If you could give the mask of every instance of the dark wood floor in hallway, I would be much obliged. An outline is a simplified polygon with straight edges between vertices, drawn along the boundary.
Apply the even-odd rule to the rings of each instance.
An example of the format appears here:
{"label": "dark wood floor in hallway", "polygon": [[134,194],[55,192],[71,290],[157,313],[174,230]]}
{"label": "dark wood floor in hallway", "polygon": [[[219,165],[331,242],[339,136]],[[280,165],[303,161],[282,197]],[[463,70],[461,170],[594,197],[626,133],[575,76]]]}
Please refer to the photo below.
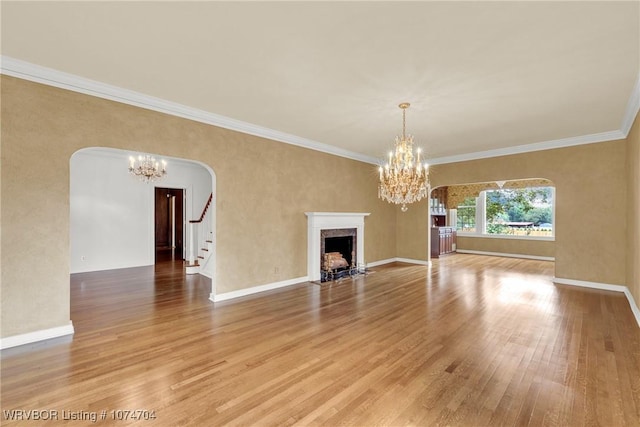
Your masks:
{"label": "dark wood floor in hallway", "polygon": [[[640,332],[624,294],[552,284],[553,262],[457,254],[434,261],[431,267],[396,263],[376,268],[371,274],[324,285],[308,283],[215,304],[208,300],[210,283],[205,277],[184,275],[180,264],[166,263],[157,266],[72,275],[71,284],[71,316],[76,332],[74,337],[2,351],[1,365],[2,425],[38,425],[279,426],[285,425],[420,426],[596,426],[640,426]],[[58,410],[58,422],[7,421],[8,410]],[[113,420],[126,416],[118,410],[148,410],[155,420]],[[96,412],[99,421],[62,419],[64,414]]]}

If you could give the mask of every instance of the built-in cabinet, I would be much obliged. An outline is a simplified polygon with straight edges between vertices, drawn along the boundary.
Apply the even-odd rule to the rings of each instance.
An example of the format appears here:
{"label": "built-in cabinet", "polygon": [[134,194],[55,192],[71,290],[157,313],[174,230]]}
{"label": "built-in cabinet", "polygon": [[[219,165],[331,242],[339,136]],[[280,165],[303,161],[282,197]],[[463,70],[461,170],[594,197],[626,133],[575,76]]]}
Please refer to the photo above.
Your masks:
{"label": "built-in cabinet", "polygon": [[430,202],[430,209],[432,224],[433,227],[446,226],[446,207],[447,187],[440,187],[431,191],[431,195]]}
{"label": "built-in cabinet", "polygon": [[443,255],[455,252],[456,246],[456,231],[455,227],[431,227],[431,258],[437,258]]}
{"label": "built-in cabinet", "polygon": [[431,217],[432,219],[432,225],[435,227],[440,227],[445,226],[447,225],[447,221],[446,214],[442,213],[432,213]]}
{"label": "built-in cabinet", "polygon": [[440,187],[432,190],[430,200],[430,210],[432,223],[431,234],[431,245],[430,252],[432,258],[437,258],[443,255],[455,252],[456,246],[456,221],[453,217],[447,218],[447,187]]}

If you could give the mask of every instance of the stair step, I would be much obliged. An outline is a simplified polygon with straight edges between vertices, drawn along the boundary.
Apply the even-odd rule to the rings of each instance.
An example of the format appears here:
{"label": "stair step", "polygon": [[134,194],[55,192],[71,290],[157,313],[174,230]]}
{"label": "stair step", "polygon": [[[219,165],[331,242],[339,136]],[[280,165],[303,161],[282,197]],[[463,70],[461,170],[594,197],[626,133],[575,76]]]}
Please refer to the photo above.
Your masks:
{"label": "stair step", "polygon": [[200,272],[200,267],[198,264],[194,264],[192,265],[188,265],[185,270],[186,274],[196,274]]}

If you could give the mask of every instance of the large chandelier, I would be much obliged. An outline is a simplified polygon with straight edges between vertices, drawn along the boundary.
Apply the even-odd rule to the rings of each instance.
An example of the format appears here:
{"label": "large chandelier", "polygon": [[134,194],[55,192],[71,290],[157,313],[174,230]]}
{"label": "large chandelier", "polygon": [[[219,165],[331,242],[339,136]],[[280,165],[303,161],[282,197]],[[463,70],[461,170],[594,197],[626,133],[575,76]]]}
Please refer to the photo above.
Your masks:
{"label": "large chandelier", "polygon": [[152,155],[141,155],[136,159],[132,156],[129,157],[129,167],[128,169],[131,174],[138,177],[142,181],[148,183],[161,178],[166,175],[166,163],[163,159],[159,163]]}
{"label": "large chandelier", "polygon": [[398,106],[403,110],[402,137],[396,136],[394,151],[390,152],[388,161],[384,168],[380,165],[379,172],[379,178],[378,197],[393,204],[402,204],[401,211],[405,213],[408,209],[406,205],[420,201],[423,197],[427,197],[428,175],[428,164],[420,162],[421,149],[417,148],[417,157],[413,152],[413,136],[405,134],[406,110],[411,105],[408,103],[402,103]]}

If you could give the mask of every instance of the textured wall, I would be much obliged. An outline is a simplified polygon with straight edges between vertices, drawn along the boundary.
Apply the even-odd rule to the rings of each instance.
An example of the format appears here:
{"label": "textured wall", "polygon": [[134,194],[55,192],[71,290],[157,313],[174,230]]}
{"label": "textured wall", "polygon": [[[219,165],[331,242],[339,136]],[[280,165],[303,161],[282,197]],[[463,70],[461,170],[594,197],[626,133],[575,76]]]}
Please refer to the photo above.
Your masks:
{"label": "textured wall", "polygon": [[306,275],[306,211],[372,212],[365,222],[365,255],[368,262],[396,257],[396,207],[377,200],[377,169],[371,165],[126,105],[8,77],[2,75],[2,125],[1,194],[2,212],[1,247],[2,337],[67,325],[69,320],[69,160],[74,151],[87,147],[109,147],[201,161],[215,171],[217,179],[217,294]]}
{"label": "textured wall", "polygon": [[[625,141],[621,140],[513,155],[433,166],[431,172],[432,187],[469,183],[512,179],[543,178],[552,180],[556,187],[555,247],[556,277],[620,285],[626,283],[626,245],[627,237],[625,229],[627,214],[626,200],[627,196],[627,177],[625,173]],[[498,252],[518,253],[520,243],[496,242],[482,250]],[[409,232],[398,236],[398,242],[410,241],[413,237]],[[500,245],[501,250],[492,250],[493,245]]]}
{"label": "textured wall", "polygon": [[628,184],[627,201],[627,285],[630,289],[636,303],[640,306],[640,119],[640,115],[637,115],[633,126],[627,138],[627,180]]}
{"label": "textured wall", "polygon": [[398,208],[397,219],[397,235],[396,239],[397,245],[397,257],[419,260],[427,260],[429,255],[429,247],[428,236],[430,227],[428,217],[428,208],[429,200],[425,199],[417,203],[408,205],[408,212],[401,212]]}
{"label": "textured wall", "polygon": [[[1,237],[1,337],[66,325],[69,320],[69,159],[80,148],[102,146],[196,160],[209,165],[217,175],[217,293],[221,293],[306,275],[306,211],[372,212],[365,222],[365,250],[367,262],[397,257],[427,259],[427,201],[412,205],[407,213],[376,198],[376,168],[367,164],[63,90],[2,76]],[[548,178],[556,184],[556,277],[616,284],[629,283],[637,302],[640,298],[640,284],[638,280],[638,191],[638,123],[627,140],[595,144],[451,164],[433,166],[431,173],[432,186],[522,178]],[[281,253],[292,255],[283,263]],[[505,252],[520,253],[505,247]]]}

